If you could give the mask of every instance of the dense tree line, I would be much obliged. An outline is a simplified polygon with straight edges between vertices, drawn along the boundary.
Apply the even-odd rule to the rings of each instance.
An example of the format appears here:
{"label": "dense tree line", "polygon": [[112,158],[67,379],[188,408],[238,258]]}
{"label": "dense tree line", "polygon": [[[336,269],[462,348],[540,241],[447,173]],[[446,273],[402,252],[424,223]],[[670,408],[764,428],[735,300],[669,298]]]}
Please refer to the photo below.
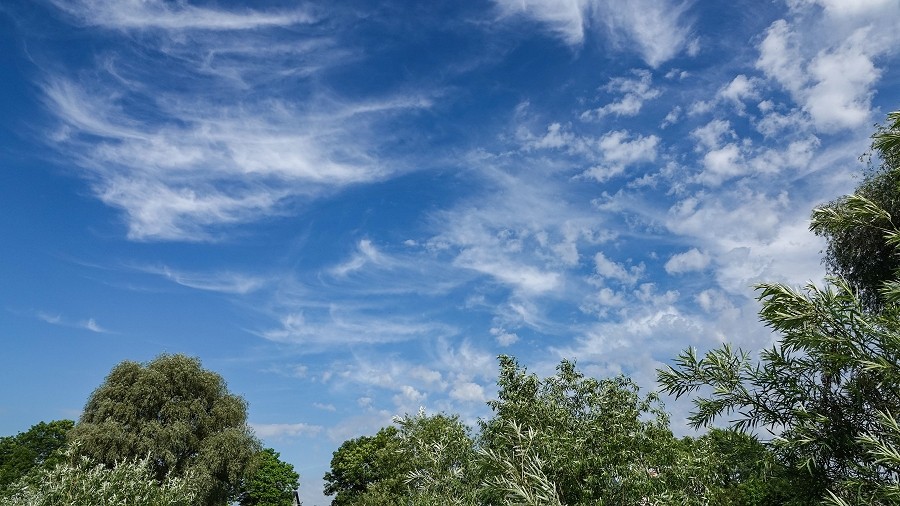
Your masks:
{"label": "dense tree line", "polygon": [[[800,289],[773,282],[757,286],[761,321],[776,333],[776,343],[756,356],[725,344],[700,356],[692,349],[685,350],[671,365],[657,372],[661,391],[679,397],[696,394],[690,425],[710,430],[700,437],[674,438],[667,415],[654,394],[643,395],[629,378],[594,379],[583,376],[570,361],[561,362],[555,375],[544,379],[528,373],[511,357],[500,356],[497,399],[489,401],[493,416],[479,422],[476,434],[448,414],[405,416],[376,434],[346,441],[334,454],[325,489],[336,506],[395,504],[515,505],[554,506],[701,504],[752,505],[900,505],[900,299],[900,111],[888,114],[888,124],[875,130],[868,171],[855,192],[813,210],[810,229],[827,240],[824,262],[832,275],[823,286],[809,285]],[[722,419],[731,423],[727,429],[711,428]],[[755,434],[776,436],[762,443]]]}

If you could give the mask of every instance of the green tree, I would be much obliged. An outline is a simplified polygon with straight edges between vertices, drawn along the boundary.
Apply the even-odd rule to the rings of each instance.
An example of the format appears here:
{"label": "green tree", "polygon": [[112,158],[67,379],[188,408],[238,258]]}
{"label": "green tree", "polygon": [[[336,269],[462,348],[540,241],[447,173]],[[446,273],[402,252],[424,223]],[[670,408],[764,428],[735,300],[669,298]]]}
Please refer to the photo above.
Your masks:
{"label": "green tree", "polygon": [[[698,358],[691,348],[680,355],[673,366],[658,372],[664,390],[679,397],[707,387],[708,394],[694,399],[695,409],[690,418],[694,426],[708,425],[722,416],[733,416],[732,424],[739,429],[765,428],[777,435],[771,445],[780,463],[792,469],[812,502],[827,498],[839,504],[895,504],[900,498],[900,444],[896,415],[900,410],[900,278],[891,267],[881,265],[870,278],[861,278],[851,270],[845,273],[850,279],[832,278],[823,289],[811,284],[800,290],[774,283],[759,285],[760,319],[780,336],[775,346],[762,352],[757,362],[749,354],[725,345]],[[880,202],[900,202],[900,187],[895,182],[881,186],[877,201],[871,198],[871,181],[864,181],[858,192],[840,199],[838,204],[815,209],[811,229],[830,233],[862,230],[879,237],[878,244],[891,249],[887,257],[896,257],[900,251],[900,231],[891,210],[881,207]],[[890,177],[896,177],[896,163],[900,154],[900,113],[890,114],[891,126],[876,131],[874,146],[892,167]],[[853,246],[849,235],[832,235],[829,240],[843,248],[865,250],[865,244]],[[869,299],[877,289],[877,305]]]}
{"label": "green tree", "polygon": [[469,429],[462,423],[457,415],[438,414],[429,416],[422,410],[415,416],[406,415],[395,419],[399,432],[401,454],[412,468],[405,477],[409,499],[412,504],[431,504],[460,505],[475,504],[478,479],[476,471],[476,454],[473,441],[469,434]]}
{"label": "green tree", "polygon": [[481,423],[480,447],[484,462],[483,479],[487,485],[482,492],[485,502],[496,504],[564,504],[569,506],[603,504],[639,504],[643,499],[684,504],[701,504],[706,494],[706,483],[703,478],[692,479],[693,467],[684,464],[688,462],[686,449],[672,434],[668,426],[668,417],[654,394],[642,396],[634,382],[623,376],[601,380],[585,377],[570,361],[561,361],[555,375],[544,379],[528,373],[511,357],[501,356],[498,383],[498,399],[489,402],[495,416]]}
{"label": "green tree", "polygon": [[413,468],[401,453],[401,441],[398,429],[392,425],[379,430],[375,436],[363,436],[346,441],[334,452],[330,469],[324,476],[325,484],[324,493],[329,496],[334,495],[332,506],[345,506],[361,504],[368,500],[365,495],[375,495],[387,501],[383,504],[404,496],[406,491],[404,480],[406,476]]}
{"label": "green tree", "polygon": [[705,426],[724,416],[732,416],[732,425],[739,430],[767,429],[777,434],[772,446],[781,463],[798,471],[794,476],[813,500],[823,499],[829,489],[841,491],[853,484],[861,504],[876,504],[878,484],[884,479],[896,481],[897,470],[878,461],[860,439],[883,431],[883,420],[879,413],[897,413],[900,408],[900,385],[896,370],[900,359],[900,330],[895,304],[880,313],[867,313],[852,288],[840,279],[824,290],[811,285],[801,292],[779,284],[761,285],[761,319],[781,336],[776,346],[762,352],[758,363],[747,353],[724,346],[698,358],[693,350],[687,350],[676,359],[674,366],[658,372],[663,390],[679,397],[709,386],[710,394],[694,398],[695,410],[689,418],[694,427]]}
{"label": "green tree", "polygon": [[292,505],[293,492],[299,485],[299,476],[294,470],[293,466],[280,460],[280,454],[273,449],[267,448],[257,454],[254,473],[247,481],[240,496],[240,506],[288,506]]}
{"label": "green tree", "polygon": [[394,418],[395,424],[381,429],[375,436],[365,436],[346,441],[334,454],[330,470],[325,476],[325,495],[336,495],[332,503],[336,506],[358,506],[392,504],[415,505],[448,504],[473,504],[477,487],[477,477],[474,472],[476,456],[469,430],[456,415],[437,414],[428,416],[421,410],[417,415]]}
{"label": "green tree", "polygon": [[111,468],[121,460],[148,456],[153,475],[160,483],[167,478],[191,475],[201,492],[202,504],[222,504],[236,496],[240,485],[248,475],[255,455],[260,451],[260,445],[246,422],[247,403],[240,397],[228,392],[225,382],[218,374],[203,369],[198,359],[184,356],[163,354],[147,364],[125,361],[114,367],[102,385],[92,393],[77,424],[70,433],[70,443],[74,444],[79,453]]}
{"label": "green tree", "polygon": [[60,420],[47,423],[41,422],[33,426],[27,431],[18,434],[14,436],[0,438],[0,493],[14,483],[33,470],[40,468],[51,468],[63,459],[62,452],[65,448],[67,435],[74,425],[72,420]]}
{"label": "green tree", "polygon": [[[900,183],[900,111],[889,113],[887,126],[879,127],[873,136],[872,150],[878,163],[867,174],[852,196],[841,197],[813,211],[812,231],[827,240],[824,262],[830,273],[844,278],[852,288],[858,291],[861,300],[867,308],[877,310],[883,306],[885,301],[881,293],[882,284],[893,276],[900,265],[900,256],[896,255],[895,247],[886,241],[884,231],[892,223],[900,223],[900,194],[897,189]],[[854,200],[850,197],[863,197],[885,212],[879,219],[869,223],[854,222],[842,219],[827,219],[853,214]]]}

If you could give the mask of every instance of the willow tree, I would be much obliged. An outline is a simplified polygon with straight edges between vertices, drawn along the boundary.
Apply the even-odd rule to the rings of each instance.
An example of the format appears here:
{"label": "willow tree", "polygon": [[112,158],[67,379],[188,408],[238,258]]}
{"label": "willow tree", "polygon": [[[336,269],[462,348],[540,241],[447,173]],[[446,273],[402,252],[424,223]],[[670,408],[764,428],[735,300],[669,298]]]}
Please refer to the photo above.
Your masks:
{"label": "willow tree", "polygon": [[70,434],[69,441],[79,454],[112,468],[119,461],[148,457],[153,476],[161,483],[168,478],[190,476],[200,491],[201,503],[210,505],[222,504],[236,497],[261,446],[247,424],[247,403],[240,397],[229,392],[222,377],[216,373],[203,369],[198,359],[185,356],[163,354],[147,364],[125,361],[114,367],[102,385],[91,394],[80,419]]}
{"label": "willow tree", "polygon": [[[779,336],[776,344],[754,360],[748,353],[725,346],[699,357],[689,348],[677,358],[674,365],[658,372],[663,390],[678,397],[705,389],[709,394],[695,398],[690,421],[695,427],[706,426],[726,416],[737,429],[773,432],[772,446],[782,463],[793,467],[811,500],[829,499],[841,504],[896,504],[900,499],[900,430],[896,421],[900,410],[900,277],[894,266],[900,251],[900,221],[892,208],[884,208],[883,203],[900,204],[900,111],[890,114],[891,125],[875,132],[873,145],[889,166],[883,177],[877,199],[871,198],[872,181],[864,181],[857,192],[813,211],[812,229],[829,233],[830,251],[856,252],[848,258],[851,264],[862,258],[862,270],[841,270],[823,288],[811,284],[800,290],[778,283],[759,284],[760,319]],[[890,253],[864,260],[873,243]],[[862,232],[874,239],[857,243],[854,238]],[[880,266],[881,258],[893,263]],[[860,272],[878,273],[869,278]]]}

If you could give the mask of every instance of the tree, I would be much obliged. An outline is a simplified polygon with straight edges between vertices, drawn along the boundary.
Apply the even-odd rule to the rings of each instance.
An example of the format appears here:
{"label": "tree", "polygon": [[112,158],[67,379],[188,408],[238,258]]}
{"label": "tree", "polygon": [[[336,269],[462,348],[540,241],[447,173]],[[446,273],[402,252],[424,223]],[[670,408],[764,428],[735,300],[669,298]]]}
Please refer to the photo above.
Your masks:
{"label": "tree", "polygon": [[400,452],[411,468],[405,477],[408,498],[412,504],[423,504],[466,505],[475,503],[478,483],[474,442],[469,435],[469,429],[462,423],[457,415],[438,414],[429,416],[421,409],[417,415],[398,417],[395,422],[399,428]]}
{"label": "tree", "polygon": [[0,438],[0,492],[1,492],[33,470],[41,468],[51,468],[63,460],[62,452],[65,448],[67,433],[74,427],[74,422],[70,420],[59,420],[48,423],[41,422],[31,427],[28,431],[20,433],[14,436]]}
{"label": "tree", "polygon": [[[811,501],[829,498],[839,504],[895,504],[900,497],[900,455],[897,451],[900,434],[895,415],[900,411],[900,276],[884,265],[878,265],[869,279],[857,276],[862,271],[847,270],[848,279],[832,277],[824,288],[810,284],[800,291],[778,283],[759,284],[760,319],[780,336],[777,343],[753,361],[748,353],[724,345],[699,359],[691,348],[682,353],[671,366],[657,373],[664,391],[679,397],[707,387],[709,395],[694,398],[695,410],[689,418],[695,427],[707,425],[724,416],[733,416],[732,425],[741,430],[767,429],[777,436],[771,445],[781,463],[797,471],[793,476],[803,483]],[[900,254],[900,231],[892,213],[870,197],[871,182],[864,182],[857,193],[839,199],[839,203],[815,210],[812,229],[841,234],[830,236],[830,244],[852,251],[850,230],[859,229],[880,237],[877,244],[891,249],[887,258]],[[881,151],[886,163],[892,164],[890,177],[897,177],[899,151],[900,113],[891,113],[892,126],[876,131],[874,146]],[[900,187],[892,183],[879,188],[878,199],[883,202],[900,202]],[[877,290],[877,305],[868,299]],[[859,244],[860,252],[869,246]]]}
{"label": "tree", "polygon": [[814,210],[811,229],[816,235],[823,236],[827,242],[824,261],[830,273],[844,278],[852,288],[858,291],[861,300],[867,308],[877,310],[883,306],[884,300],[881,294],[881,286],[884,281],[891,278],[900,266],[900,257],[896,253],[894,246],[886,242],[884,231],[894,223],[900,223],[900,195],[897,190],[900,179],[900,110],[888,114],[888,126],[879,127],[873,136],[872,150],[880,164],[869,172],[855,191],[854,196],[864,198],[886,212],[881,218],[871,223],[854,223],[844,220],[827,218],[846,216],[852,212],[853,201],[850,196],[841,197]]}
{"label": "tree", "polygon": [[473,472],[476,458],[472,440],[468,435],[468,429],[456,415],[435,414],[430,416],[421,411],[415,416],[395,417],[393,425],[380,429],[375,436],[364,436],[344,442],[334,454],[330,470],[325,476],[325,495],[335,495],[334,506],[398,504],[419,505],[444,504],[471,504],[475,500],[476,478]]}
{"label": "tree", "polygon": [[229,393],[222,376],[203,369],[199,360],[181,355],[163,355],[146,364],[125,361],[114,367],[102,385],[91,394],[80,419],[70,434],[70,443],[75,445],[79,453],[111,468],[122,460],[149,456],[149,464],[155,478],[160,482],[172,477],[182,477],[190,474],[199,487],[203,504],[222,504],[236,496],[260,447],[246,421],[247,404],[241,397]]}
{"label": "tree", "polygon": [[639,504],[643,501],[665,501],[681,504],[702,504],[707,493],[707,480],[695,472],[697,466],[690,462],[688,448],[673,436],[668,426],[668,417],[654,394],[641,396],[637,386],[625,376],[602,380],[586,377],[576,369],[575,364],[565,360],[560,363],[554,376],[542,379],[521,369],[513,357],[501,356],[498,383],[498,399],[488,402],[495,413],[491,419],[481,422],[480,447],[484,462],[485,502],[493,504],[564,504],[569,506],[603,504]]}
{"label": "tree", "polygon": [[708,386],[712,393],[694,399],[695,409],[689,418],[693,427],[707,426],[722,416],[733,416],[732,425],[739,430],[767,429],[779,436],[773,440],[773,448],[781,463],[799,471],[795,477],[804,483],[811,497],[821,499],[831,490],[843,490],[855,483],[863,504],[877,502],[877,485],[885,478],[896,481],[897,468],[880,463],[861,439],[884,430],[881,414],[900,411],[900,378],[897,365],[900,361],[900,328],[897,309],[894,303],[880,313],[867,313],[849,285],[837,279],[833,285],[823,290],[811,285],[801,292],[779,284],[761,285],[761,319],[782,336],[777,344],[762,353],[756,364],[747,353],[724,346],[698,358],[693,350],[686,350],[675,360],[675,366],[659,371],[659,380],[664,391],[679,397]]}
{"label": "tree", "polygon": [[293,492],[299,485],[299,476],[294,470],[293,466],[280,460],[280,454],[273,449],[267,448],[257,454],[254,473],[247,481],[240,496],[240,506],[291,506],[292,502]]}
{"label": "tree", "polygon": [[182,478],[170,477],[160,482],[155,479],[151,458],[122,460],[111,468],[85,457],[78,457],[71,449],[68,453],[70,459],[48,468],[40,468],[12,486],[9,495],[3,499],[6,506],[57,506],[62,505],[145,506],[194,506],[197,502],[198,494],[192,483],[190,475]]}
{"label": "tree", "polygon": [[392,425],[379,430],[375,436],[364,436],[346,441],[334,452],[330,469],[324,476],[325,484],[324,491],[325,495],[334,495],[332,506],[346,506],[365,503],[367,493],[374,493],[386,500],[401,497],[405,494],[404,478],[412,469],[409,462],[405,460],[401,452],[401,442],[398,429]]}

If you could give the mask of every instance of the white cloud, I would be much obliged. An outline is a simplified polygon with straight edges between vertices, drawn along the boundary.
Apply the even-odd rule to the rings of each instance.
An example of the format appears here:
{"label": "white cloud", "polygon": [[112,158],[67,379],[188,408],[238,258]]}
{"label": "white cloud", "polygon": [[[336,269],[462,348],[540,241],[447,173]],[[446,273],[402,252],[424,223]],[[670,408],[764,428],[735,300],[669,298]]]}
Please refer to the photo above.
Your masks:
{"label": "white cloud", "polygon": [[775,110],[771,110],[762,103],[760,108],[764,115],[757,121],[755,126],[757,131],[770,138],[774,138],[786,132],[804,132],[809,130],[810,126],[810,119],[798,109],[791,110],[785,114]]}
{"label": "white cloud", "polygon": [[486,395],[482,386],[476,383],[470,382],[463,382],[454,386],[450,391],[449,396],[458,401],[471,403],[476,402],[481,403],[486,400]]}
{"label": "white cloud", "polygon": [[829,15],[836,17],[855,16],[877,14],[882,15],[891,10],[897,10],[897,4],[892,0],[855,0],[851,1],[843,0],[789,0],[788,3],[792,9],[798,9],[812,5],[819,5],[823,7]]}
{"label": "white cloud", "polygon": [[425,337],[441,336],[450,333],[451,329],[441,323],[421,322],[400,318],[390,318],[380,315],[361,312],[331,304],[326,311],[312,310],[290,312],[280,317],[278,327],[256,332],[259,336],[272,341],[286,343],[303,344],[310,347],[307,351],[314,351],[316,347],[345,345],[355,343],[366,343],[370,344],[396,342]]}
{"label": "white cloud", "polygon": [[843,128],[851,128],[864,125],[870,117],[872,86],[880,76],[880,72],[873,63],[866,42],[869,30],[861,29],[833,51],[819,53],[809,64],[807,69],[815,83],[806,91],[805,108],[819,127],[827,131],[832,131]]}
{"label": "white cloud", "polygon": [[787,21],[783,20],[776,20],[768,29],[765,37],[759,45],[760,55],[755,65],[791,92],[796,93],[800,91],[807,81],[803,70],[802,57],[799,50],[795,35]]}
{"label": "white cloud", "polygon": [[583,112],[580,117],[583,120],[598,120],[608,115],[613,114],[617,116],[634,116],[638,114],[646,101],[656,98],[661,94],[661,90],[651,87],[652,78],[651,73],[645,70],[633,70],[638,79],[619,77],[613,78],[605,88],[607,92],[623,94],[620,100],[606,104],[598,108]]}
{"label": "white cloud", "polygon": [[607,132],[597,142],[602,164],[593,167],[584,172],[583,176],[589,177],[599,182],[603,182],[624,172],[629,166],[655,161],[660,140],[656,135],[643,136],[639,135],[634,137],[626,130]]}
{"label": "white cloud", "polygon": [[[826,132],[834,132],[861,127],[870,120],[873,89],[882,72],[875,64],[876,59],[887,52],[894,52],[900,39],[895,24],[888,20],[900,17],[900,4],[875,2],[834,2],[829,0],[821,2],[805,1],[794,2],[793,7],[797,14],[794,18],[777,20],[768,29],[759,45],[759,56],[756,66],[790,93],[793,99],[810,118],[817,129]],[[823,14],[808,8],[819,3],[824,9]]]}
{"label": "white cloud", "polygon": [[501,259],[495,257],[487,251],[480,249],[466,249],[461,252],[454,261],[454,265],[477,271],[490,276],[503,283],[511,286],[526,293],[542,293],[555,290],[561,286],[561,278],[558,273],[544,271],[536,267],[516,263],[510,259]]}
{"label": "white cloud", "polygon": [[656,67],[672,58],[682,51],[696,52],[696,41],[690,39],[691,26],[683,21],[683,16],[689,4],[665,0],[635,0],[625,3],[609,0],[494,0],[504,15],[519,14],[533,18],[545,24],[569,45],[582,45],[589,27],[606,28],[606,34],[617,48],[634,48],[651,67]]}
{"label": "white cloud", "polygon": [[233,272],[199,273],[178,271],[166,266],[160,267],[137,267],[140,271],[161,276],[180,285],[200,290],[241,295],[245,295],[260,290],[271,280],[262,277]]}
{"label": "white cloud", "polygon": [[370,239],[363,239],[358,242],[357,251],[350,259],[343,263],[332,268],[330,272],[337,276],[345,276],[351,272],[359,270],[367,264],[382,266],[389,264],[390,262],[372,243]]}
{"label": "white cloud", "polygon": [[315,19],[305,11],[300,10],[269,13],[248,10],[240,11],[229,11],[198,7],[179,3],[165,2],[161,0],[78,0],[65,2],[53,0],[56,7],[87,24],[113,29],[152,29],[175,30],[197,29],[204,30],[249,30],[263,27],[284,26],[313,22]]}
{"label": "white cloud", "polygon": [[[232,12],[161,2],[112,2],[88,1],[57,5],[70,10],[88,23],[125,29],[170,27],[179,33],[165,31],[152,37],[126,37],[76,78],[48,73],[41,84],[46,109],[58,120],[54,131],[48,134],[56,148],[81,170],[99,199],[122,212],[131,240],[211,241],[223,236],[229,226],[283,213],[285,206],[299,199],[312,199],[352,184],[382,180],[404,169],[399,163],[388,166],[373,155],[376,143],[390,141],[382,132],[376,140],[374,129],[379,122],[433,106],[427,93],[398,91],[394,94],[350,99],[311,88],[311,77],[325,68],[354,59],[325,35],[296,33],[273,47],[266,31],[305,20],[303,12],[264,14],[246,11]],[[291,87],[309,88],[300,100],[280,98],[282,90],[270,81],[287,73],[294,75]],[[240,42],[217,30],[253,28]],[[267,94],[248,93],[248,89],[267,89]],[[178,81],[178,88],[163,85]]]}
{"label": "white cloud", "polygon": [[509,332],[502,328],[495,327],[490,329],[490,333],[495,337],[495,339],[499,345],[504,347],[509,346],[519,341],[519,336],[514,332]]}
{"label": "white cloud", "polygon": [[112,332],[103,327],[93,318],[89,318],[85,320],[70,320],[64,317],[60,314],[53,314],[42,311],[36,313],[37,318],[49,324],[63,327],[74,328],[91,331],[91,332],[107,334]]}
{"label": "white cloud", "polygon": [[108,332],[100,326],[93,318],[90,318],[82,323],[83,328],[84,328],[93,332],[102,333]]}
{"label": "white cloud", "polygon": [[587,2],[583,0],[562,0],[558,1],[536,0],[494,0],[505,15],[520,14],[532,17],[546,24],[568,44],[577,45],[583,43],[585,20],[586,13],[585,9]]}
{"label": "white cloud", "polygon": [[684,51],[694,55],[698,49],[696,39],[691,39],[691,25],[684,22],[683,17],[689,6],[688,2],[677,2],[669,0],[634,0],[627,2],[621,2],[614,0],[595,0],[592,4],[594,22],[605,24],[612,40],[624,46],[620,39],[628,39],[628,42],[634,44],[646,63],[655,68]]}
{"label": "white cloud", "polygon": [[720,119],[715,119],[703,126],[698,127],[690,133],[693,137],[700,141],[702,147],[709,149],[714,149],[720,147],[722,138],[735,138],[736,136],[729,121]]}
{"label": "white cloud", "polygon": [[758,80],[754,78],[749,78],[742,74],[737,76],[717,93],[717,98],[723,99],[729,101],[735,105],[739,112],[743,112],[745,107],[744,102],[751,99],[755,99],[759,97],[758,86]]}
{"label": "white cloud", "polygon": [[407,408],[419,406],[426,399],[427,395],[413,387],[408,385],[404,385],[400,387],[400,392],[392,398],[396,406],[403,408],[403,407]]}
{"label": "white cloud", "polygon": [[622,264],[613,261],[606,257],[603,252],[597,252],[594,257],[595,272],[603,278],[612,279],[627,285],[632,285],[638,281],[643,273],[643,267],[639,265],[627,268]]}
{"label": "white cloud", "polygon": [[315,436],[323,431],[323,427],[304,423],[276,423],[272,424],[256,423],[251,422],[250,425],[256,435],[262,438],[275,438],[305,436]]}
{"label": "white cloud", "polygon": [[685,252],[673,255],[664,265],[665,270],[670,274],[680,274],[688,272],[704,270],[709,264],[711,259],[709,255],[700,251],[696,247]]}
{"label": "white cloud", "polygon": [[742,151],[735,143],[730,143],[720,148],[711,150],[704,155],[702,162],[704,169],[702,173],[698,176],[698,180],[713,186],[718,186],[727,179],[741,175],[747,171]]}

